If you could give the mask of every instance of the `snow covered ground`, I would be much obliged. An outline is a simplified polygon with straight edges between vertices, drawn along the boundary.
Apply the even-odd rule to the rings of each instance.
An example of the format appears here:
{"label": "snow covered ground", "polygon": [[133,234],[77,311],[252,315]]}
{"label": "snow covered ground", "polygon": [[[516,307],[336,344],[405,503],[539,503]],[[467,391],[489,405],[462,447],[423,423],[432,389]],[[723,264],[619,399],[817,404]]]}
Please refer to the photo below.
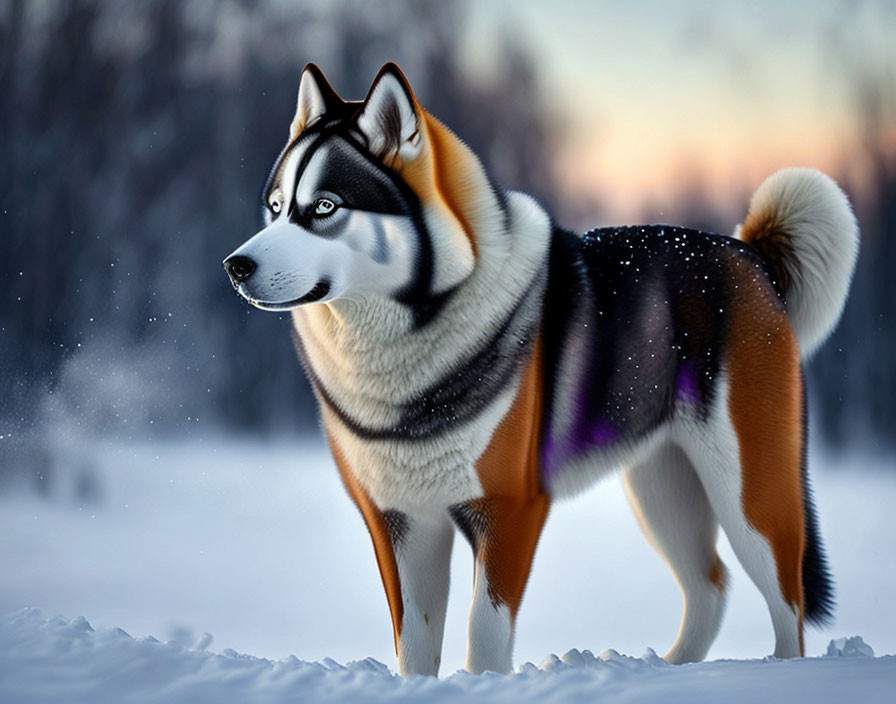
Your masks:
{"label": "snow covered ground", "polygon": [[[222,691],[232,692],[234,701],[275,701],[303,694],[317,699],[421,697],[437,700],[472,691],[491,700],[546,699],[569,702],[586,690],[623,701],[653,701],[656,697],[716,701],[729,689],[783,699],[790,687],[801,686],[819,701],[857,701],[896,685],[894,658],[807,659],[799,662],[721,662],[675,668],[658,661],[647,648],[662,652],[672,643],[680,617],[680,596],[665,567],[642,539],[615,478],[578,499],[555,506],[543,537],[519,619],[515,663],[542,662],[546,653],[588,648],[601,657],[569,655],[570,665],[547,664],[547,672],[526,667],[511,679],[454,675],[442,681],[400,682],[369,657],[394,669],[391,626],[368,535],[320,441],[266,443],[233,441],[211,436],[187,442],[78,446],[67,451],[50,499],[14,492],[0,496],[0,615],[0,697],[0,701],[54,700],[53,692],[70,692],[65,701],[102,701],[103,682],[118,683],[136,700],[195,701],[227,702]],[[842,468],[816,458],[812,472],[822,528],[838,589],[837,621],[829,630],[807,632],[807,654],[823,655],[830,639],[859,633],[880,654],[896,652],[896,562],[893,558],[896,476],[888,462],[861,458]],[[728,614],[710,658],[760,658],[772,650],[772,630],[761,599],[723,543],[722,555],[734,574]],[[470,549],[457,539],[442,671],[444,677],[461,668],[472,579]],[[101,500],[93,504],[77,498],[78,467],[95,467]],[[634,660],[603,651],[608,648],[647,657]],[[363,661],[343,671],[336,662]]]}
{"label": "snow covered ground", "polygon": [[136,640],[120,629],[94,630],[85,619],[44,618],[38,610],[23,610],[0,621],[0,700],[7,702],[134,702],[233,703],[303,701],[387,702],[410,701],[578,702],[599,699],[605,702],[697,702],[810,701],[814,703],[890,702],[896,674],[896,657],[874,658],[860,638],[830,644],[829,657],[786,661],[723,661],[671,667],[650,650],[643,658],[630,658],[608,649],[595,657],[590,651],[571,650],[562,657],[548,656],[539,667],[527,662],[512,676],[455,674],[442,680],[423,677],[401,680],[384,665],[370,658],[343,666],[329,659],[315,664],[291,657],[274,662],[229,651],[217,655],[204,650],[202,644],[191,649],[150,638]]}

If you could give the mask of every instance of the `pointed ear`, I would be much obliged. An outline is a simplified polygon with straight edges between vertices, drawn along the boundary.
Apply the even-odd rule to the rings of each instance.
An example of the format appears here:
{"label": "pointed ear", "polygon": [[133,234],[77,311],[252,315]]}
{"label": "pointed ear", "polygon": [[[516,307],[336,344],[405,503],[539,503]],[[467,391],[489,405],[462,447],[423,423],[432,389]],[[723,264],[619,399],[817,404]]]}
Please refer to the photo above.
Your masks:
{"label": "pointed ear", "polygon": [[397,155],[405,162],[409,162],[418,156],[422,148],[421,124],[422,112],[405,77],[396,64],[390,62],[384,65],[378,74],[356,118],[358,130],[366,137],[370,152],[382,160],[390,160]]}
{"label": "pointed ear", "polygon": [[308,126],[317,119],[343,102],[327,81],[320,69],[314,63],[309,63],[303,70],[298,97],[296,112],[290,127],[290,140],[294,139]]}

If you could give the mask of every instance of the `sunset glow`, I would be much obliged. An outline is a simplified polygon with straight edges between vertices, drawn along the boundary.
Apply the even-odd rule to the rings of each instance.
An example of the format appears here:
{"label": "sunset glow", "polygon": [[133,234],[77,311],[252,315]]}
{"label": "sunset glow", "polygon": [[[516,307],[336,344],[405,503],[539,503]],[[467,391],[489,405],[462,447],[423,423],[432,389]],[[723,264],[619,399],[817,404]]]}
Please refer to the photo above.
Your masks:
{"label": "sunset glow", "polygon": [[471,5],[470,61],[487,67],[490,33],[522,34],[538,62],[539,76],[562,129],[561,144],[555,165],[561,180],[573,195],[598,201],[604,218],[633,218],[643,212],[645,202],[662,204],[681,190],[683,178],[699,179],[709,194],[728,208],[773,170],[788,165],[811,166],[835,173],[850,168],[848,155],[855,150],[857,135],[854,100],[844,66],[846,49],[861,48],[861,59],[870,65],[887,63],[887,26],[896,26],[891,7],[869,2],[842,15],[844,6],[835,2],[667,3],[651,0],[629,3],[519,0]]}

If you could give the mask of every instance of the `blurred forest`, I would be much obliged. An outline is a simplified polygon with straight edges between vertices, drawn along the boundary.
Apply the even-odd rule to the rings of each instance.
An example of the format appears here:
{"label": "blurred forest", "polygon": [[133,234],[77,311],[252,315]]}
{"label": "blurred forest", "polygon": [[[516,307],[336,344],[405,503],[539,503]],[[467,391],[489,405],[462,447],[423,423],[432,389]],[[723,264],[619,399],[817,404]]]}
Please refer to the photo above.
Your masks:
{"label": "blurred forest", "polygon": [[[316,410],[294,355],[286,317],[254,311],[236,299],[220,266],[221,259],[259,227],[259,188],[286,138],[302,65],[314,60],[344,98],[362,98],[380,64],[393,59],[405,69],[423,104],[470,144],[501,184],[532,193],[566,224],[576,224],[582,205],[565,202],[549,165],[564,122],[547,104],[531,54],[507,32],[486,77],[464,73],[459,56],[466,5],[452,0],[380,3],[343,0],[319,3],[157,0],[138,2],[0,0],[0,230],[2,234],[0,328],[0,439],[31,437],[48,448],[107,433],[141,436],[149,432],[188,432],[199,423],[236,431],[277,432],[315,429]],[[844,322],[809,368],[816,425],[831,444],[892,445],[896,436],[896,383],[893,273],[896,269],[896,82],[885,66],[879,73],[857,63],[844,79],[855,89],[855,128],[861,130],[864,153],[843,156],[865,164],[862,183],[834,173],[855,200],[864,242],[857,276]],[[662,220],[728,233],[740,215],[721,211],[706,197],[697,179],[681,184],[677,210],[666,208]],[[595,208],[590,225],[605,222]],[[645,205],[647,219],[660,219]]]}

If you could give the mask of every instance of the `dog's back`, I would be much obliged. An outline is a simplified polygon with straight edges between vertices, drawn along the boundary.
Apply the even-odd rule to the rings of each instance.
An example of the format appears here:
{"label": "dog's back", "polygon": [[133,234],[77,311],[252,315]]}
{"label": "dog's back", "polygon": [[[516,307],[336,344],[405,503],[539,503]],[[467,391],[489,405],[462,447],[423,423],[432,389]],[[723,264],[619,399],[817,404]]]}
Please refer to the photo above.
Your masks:
{"label": "dog's back", "polygon": [[[554,261],[544,312],[545,342],[550,352],[545,371],[550,389],[558,388],[557,378],[577,379],[576,386],[562,398],[555,395],[549,403],[557,418],[546,417],[543,468],[547,484],[561,493],[567,481],[563,476],[562,463],[588,453],[627,451],[650,437],[679,412],[705,419],[715,399],[735,299],[750,299],[758,310],[767,306],[783,313],[783,304],[768,276],[767,265],[752,248],[735,239],[674,226],[656,225],[596,229],[581,237],[558,230],[552,256],[563,261]],[[581,351],[574,359],[563,360],[563,351],[576,343]],[[572,408],[575,416],[565,417]]]}

